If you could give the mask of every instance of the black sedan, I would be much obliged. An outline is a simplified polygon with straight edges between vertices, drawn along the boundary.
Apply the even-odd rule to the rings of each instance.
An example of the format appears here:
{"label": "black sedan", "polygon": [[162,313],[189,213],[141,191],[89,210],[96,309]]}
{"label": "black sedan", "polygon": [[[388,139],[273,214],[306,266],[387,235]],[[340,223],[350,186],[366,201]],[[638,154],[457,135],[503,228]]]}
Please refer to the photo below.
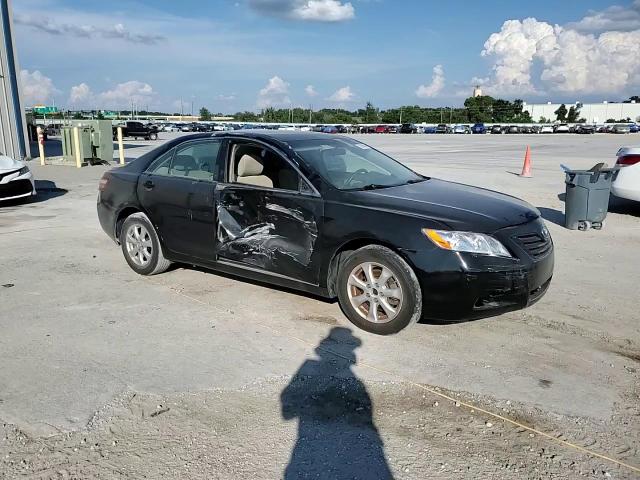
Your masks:
{"label": "black sedan", "polygon": [[165,271],[172,262],[196,265],[338,299],[344,314],[360,328],[379,334],[395,333],[421,318],[451,321],[485,317],[528,306],[543,296],[551,280],[554,262],[552,241],[538,211],[523,201],[496,192],[422,176],[384,154],[354,139],[315,133],[254,130],[191,135],[172,140],[123,167],[106,172],[99,185],[98,214],[103,230],[121,246],[126,261],[138,274],[151,275]]}

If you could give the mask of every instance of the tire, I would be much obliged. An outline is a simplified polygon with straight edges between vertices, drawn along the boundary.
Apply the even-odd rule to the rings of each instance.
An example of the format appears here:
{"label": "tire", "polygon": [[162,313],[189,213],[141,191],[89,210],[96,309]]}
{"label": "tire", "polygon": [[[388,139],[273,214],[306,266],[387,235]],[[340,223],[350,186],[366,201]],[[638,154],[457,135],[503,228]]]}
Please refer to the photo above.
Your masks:
{"label": "tire", "polygon": [[151,133],[149,136],[149,140],[157,140],[158,137],[156,133]]}
{"label": "tire", "polygon": [[[339,268],[336,286],[341,308],[346,317],[356,326],[368,332],[381,335],[395,334],[420,319],[422,311],[422,294],[418,280],[411,267],[398,255],[388,248],[377,245],[371,245],[359,249],[350,254]],[[376,282],[383,276],[387,277],[383,285]],[[367,280],[373,277],[373,283]],[[373,305],[376,310],[370,310]]]}
{"label": "tire", "polygon": [[164,257],[158,237],[154,228],[147,216],[143,213],[135,213],[126,218],[122,226],[120,234],[120,242],[122,251],[126,261],[133,270],[138,274],[147,276],[161,273],[167,270],[172,263]]}

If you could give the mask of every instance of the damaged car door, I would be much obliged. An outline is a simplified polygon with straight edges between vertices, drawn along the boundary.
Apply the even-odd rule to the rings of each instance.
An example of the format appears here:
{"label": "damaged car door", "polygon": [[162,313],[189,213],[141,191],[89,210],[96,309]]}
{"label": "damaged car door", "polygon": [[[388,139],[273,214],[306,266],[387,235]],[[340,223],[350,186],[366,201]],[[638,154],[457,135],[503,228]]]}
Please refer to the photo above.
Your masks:
{"label": "damaged car door", "polygon": [[318,255],[318,236],[323,209],[322,200],[317,192],[290,161],[270,147],[259,143],[234,141],[228,147],[228,183],[217,183],[215,194],[217,218],[217,260],[286,277],[314,285],[318,283],[319,260]]}

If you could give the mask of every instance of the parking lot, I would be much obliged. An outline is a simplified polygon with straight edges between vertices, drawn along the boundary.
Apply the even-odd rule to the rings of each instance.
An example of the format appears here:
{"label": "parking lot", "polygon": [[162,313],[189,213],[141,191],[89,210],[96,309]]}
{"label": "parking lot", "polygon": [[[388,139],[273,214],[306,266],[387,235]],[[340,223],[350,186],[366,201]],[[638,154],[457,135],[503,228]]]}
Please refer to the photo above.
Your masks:
{"label": "parking lot", "polygon": [[[387,478],[386,470],[396,478],[636,478],[640,473],[640,315],[636,304],[640,238],[640,205],[613,200],[604,230],[572,231],[563,228],[564,175],[559,164],[585,169],[603,161],[614,164],[617,149],[638,136],[592,135],[358,135],[361,140],[397,158],[422,174],[493,189],[519,197],[539,208],[555,241],[556,267],[548,295],[531,308],[493,318],[457,324],[419,323],[395,336],[379,337],[354,329],[336,304],[310,296],[181,265],[157,277],[140,277],[128,268],[118,247],[101,231],[96,215],[97,182],[108,166],[76,168],[31,164],[40,193],[33,202],[0,205],[0,301],[3,309],[0,318],[0,477],[21,474],[42,478],[282,478]],[[176,133],[162,132],[158,141],[127,141],[126,156],[130,161]],[[519,177],[527,144],[532,150],[533,178]],[[305,470],[305,459],[321,455],[326,477]]]}

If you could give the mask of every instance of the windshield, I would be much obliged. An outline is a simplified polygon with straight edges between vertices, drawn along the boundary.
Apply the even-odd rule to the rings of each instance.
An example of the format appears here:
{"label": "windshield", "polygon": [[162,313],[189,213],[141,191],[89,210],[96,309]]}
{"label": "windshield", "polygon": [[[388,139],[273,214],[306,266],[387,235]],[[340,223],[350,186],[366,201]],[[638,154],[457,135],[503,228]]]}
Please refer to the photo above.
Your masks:
{"label": "windshield", "polygon": [[393,159],[362,143],[348,138],[333,138],[329,136],[325,139],[314,139],[290,141],[289,144],[300,157],[313,168],[334,187],[341,190],[346,190],[390,187],[420,181],[424,178]]}

